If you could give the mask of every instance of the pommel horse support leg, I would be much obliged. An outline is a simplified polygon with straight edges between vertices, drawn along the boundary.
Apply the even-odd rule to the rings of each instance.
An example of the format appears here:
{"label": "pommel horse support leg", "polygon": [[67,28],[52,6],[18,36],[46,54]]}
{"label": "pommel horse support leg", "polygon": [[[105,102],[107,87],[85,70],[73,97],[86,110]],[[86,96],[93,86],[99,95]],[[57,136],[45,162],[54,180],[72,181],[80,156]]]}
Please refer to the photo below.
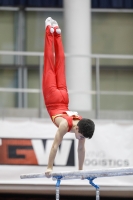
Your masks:
{"label": "pommel horse support leg", "polygon": [[[93,182],[94,179],[96,178],[105,177],[122,176],[133,175],[133,168],[125,167],[127,168],[112,168],[106,169],[92,170],[88,171],[80,170],[72,172],[71,171],[67,171],[55,173],[51,173],[52,179],[57,181],[56,186],[56,200],[59,200],[59,189],[61,180],[65,180],[78,179],[85,179],[89,180],[89,182],[92,186],[96,188],[96,200],[100,200],[100,197],[99,186],[95,185]],[[45,174],[43,173],[39,173],[37,174],[25,174],[20,176],[21,179],[36,178],[44,178],[45,176]]]}

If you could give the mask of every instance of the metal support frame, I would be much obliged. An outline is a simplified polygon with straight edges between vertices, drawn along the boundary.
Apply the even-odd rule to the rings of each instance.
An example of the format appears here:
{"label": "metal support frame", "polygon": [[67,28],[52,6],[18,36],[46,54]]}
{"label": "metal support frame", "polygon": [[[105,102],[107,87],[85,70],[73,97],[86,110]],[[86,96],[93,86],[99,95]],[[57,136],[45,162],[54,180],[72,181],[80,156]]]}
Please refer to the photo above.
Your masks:
{"label": "metal support frame", "polygon": [[[56,200],[59,200],[60,196],[60,190],[59,192],[61,180],[63,177],[61,176],[53,176],[54,180],[55,178],[57,182],[56,183]],[[96,190],[96,200],[100,200],[100,190],[98,189],[100,189],[98,185],[94,184],[93,180],[97,177],[91,178],[93,177],[89,177],[85,179],[89,180],[89,182]]]}
{"label": "metal support frame", "polygon": [[96,119],[99,119],[100,103],[100,60],[97,56],[96,61]]}
{"label": "metal support frame", "polygon": [[[121,8],[123,9],[119,8],[121,9],[113,8],[108,9],[102,8],[92,8],[89,10],[93,13],[133,13],[133,9]],[[64,12],[64,8],[45,8],[45,7],[43,8],[25,7],[25,11],[30,12],[30,11],[35,12],[42,12],[40,11],[45,12],[43,11],[50,12]],[[19,7],[5,6],[0,6],[0,11],[19,11],[20,8]]]}
{"label": "metal support frame", "polygon": [[[15,21],[14,26],[16,27],[15,44],[15,50],[20,51],[24,51],[25,49],[25,18],[25,14],[24,10],[20,9],[18,13],[17,11],[15,14]],[[15,64],[19,65],[18,72],[18,88],[27,88],[27,68],[25,67],[23,67],[25,63],[25,59],[23,55],[18,55],[20,56],[15,57]],[[19,92],[18,95],[18,108],[27,107],[27,94],[25,93]]]}
{"label": "metal support frame", "polygon": [[55,176],[54,178],[57,180],[56,185],[56,200],[59,200],[60,196],[59,190],[60,184],[62,177],[63,176]]}
{"label": "metal support frame", "polygon": [[[126,95],[133,96],[133,92],[131,91],[116,91],[118,92],[112,91],[100,91],[100,59],[129,59],[133,60],[133,55],[119,55],[95,54],[65,54],[66,57],[87,57],[94,58],[96,61],[96,91],[69,91],[69,93],[72,92],[76,93],[75,92],[91,94],[96,95],[96,119],[99,119],[100,117],[100,95],[114,95],[112,94],[119,95]],[[39,73],[40,78],[39,89],[34,89],[22,88],[22,68],[20,68],[18,72],[18,76],[19,80],[18,79],[19,88],[0,88],[0,92],[16,92],[21,94],[22,93],[39,93],[39,105],[38,112],[39,117],[42,117],[43,115],[43,105],[42,88],[41,90],[42,84],[42,80],[43,62],[43,57],[44,53],[42,52],[34,52],[16,51],[0,51],[0,55],[9,55],[21,57],[22,56],[35,56],[40,58],[39,61]],[[25,74],[24,78],[25,80],[27,79],[27,75],[26,68],[24,74]],[[19,98],[19,103],[21,106],[22,102],[22,98]]]}
{"label": "metal support frame", "polygon": [[40,84],[39,83],[40,87],[39,100],[39,117],[42,118],[43,116],[43,111],[42,113],[43,109],[43,102],[42,89],[42,79],[43,65],[43,56],[38,57],[40,58],[39,61],[39,70]]}
{"label": "metal support frame", "polygon": [[96,200],[100,200],[100,189],[98,185],[94,184],[93,180],[98,177],[91,178],[89,177],[86,179],[90,181],[89,182],[96,190]]}
{"label": "metal support frame", "polygon": [[[23,69],[23,88],[27,88],[28,86],[28,70],[25,66]],[[23,100],[24,108],[28,107],[28,94],[27,93],[23,93]]]}

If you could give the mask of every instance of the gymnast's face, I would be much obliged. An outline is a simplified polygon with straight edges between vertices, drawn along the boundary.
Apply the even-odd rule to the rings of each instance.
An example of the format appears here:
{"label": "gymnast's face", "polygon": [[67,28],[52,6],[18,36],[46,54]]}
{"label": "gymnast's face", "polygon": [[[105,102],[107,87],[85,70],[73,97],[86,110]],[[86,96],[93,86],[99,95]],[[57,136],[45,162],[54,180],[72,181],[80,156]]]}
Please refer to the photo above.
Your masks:
{"label": "gymnast's face", "polygon": [[81,140],[85,139],[85,138],[82,134],[78,132],[79,130],[78,125],[75,130],[75,135],[76,139]]}

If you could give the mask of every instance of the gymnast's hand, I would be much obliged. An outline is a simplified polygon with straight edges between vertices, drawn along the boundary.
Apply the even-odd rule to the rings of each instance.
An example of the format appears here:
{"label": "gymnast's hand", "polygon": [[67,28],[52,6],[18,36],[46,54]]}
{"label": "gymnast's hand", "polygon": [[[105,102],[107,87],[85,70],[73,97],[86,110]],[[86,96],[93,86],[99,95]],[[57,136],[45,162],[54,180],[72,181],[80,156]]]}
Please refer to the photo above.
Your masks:
{"label": "gymnast's hand", "polygon": [[51,168],[47,168],[47,170],[45,171],[45,175],[48,179],[49,178],[51,177],[52,169]]}

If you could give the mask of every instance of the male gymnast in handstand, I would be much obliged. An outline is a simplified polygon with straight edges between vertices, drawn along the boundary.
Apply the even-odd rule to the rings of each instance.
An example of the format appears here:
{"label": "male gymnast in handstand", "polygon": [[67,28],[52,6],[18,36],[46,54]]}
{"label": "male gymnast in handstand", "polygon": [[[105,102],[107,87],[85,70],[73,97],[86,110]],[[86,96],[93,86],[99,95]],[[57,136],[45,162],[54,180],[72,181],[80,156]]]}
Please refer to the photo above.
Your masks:
{"label": "male gymnast in handstand", "polygon": [[[56,21],[49,17],[45,20],[45,26],[46,32],[45,36],[44,59],[43,84],[42,82],[43,93],[45,104],[48,112],[54,124],[58,127],[49,156],[48,165],[45,174],[48,177],[50,177],[53,169],[54,160],[59,146],[62,141],[64,135],[68,132],[75,133],[75,137],[79,140],[78,145],[78,150],[79,170],[83,170],[83,165],[85,154],[85,138],[90,138],[93,136],[95,125],[93,121],[89,119],[83,118],[76,112],[73,112],[68,109],[69,100],[66,83],[65,70],[65,60],[63,47],[61,37],[61,31]],[[55,57],[54,55],[55,52]]]}

